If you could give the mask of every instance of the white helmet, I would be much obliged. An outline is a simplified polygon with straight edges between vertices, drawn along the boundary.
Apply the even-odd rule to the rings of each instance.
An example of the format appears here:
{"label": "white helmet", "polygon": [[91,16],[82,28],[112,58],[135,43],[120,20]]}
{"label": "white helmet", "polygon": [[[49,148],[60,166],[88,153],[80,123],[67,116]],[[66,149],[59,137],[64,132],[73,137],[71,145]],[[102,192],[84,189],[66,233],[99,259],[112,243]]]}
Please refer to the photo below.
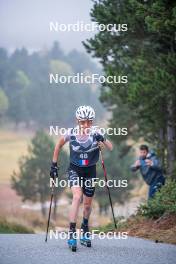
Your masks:
{"label": "white helmet", "polygon": [[77,110],[76,111],[76,118],[79,120],[93,120],[95,117],[95,112],[93,108],[89,106],[79,106]]}

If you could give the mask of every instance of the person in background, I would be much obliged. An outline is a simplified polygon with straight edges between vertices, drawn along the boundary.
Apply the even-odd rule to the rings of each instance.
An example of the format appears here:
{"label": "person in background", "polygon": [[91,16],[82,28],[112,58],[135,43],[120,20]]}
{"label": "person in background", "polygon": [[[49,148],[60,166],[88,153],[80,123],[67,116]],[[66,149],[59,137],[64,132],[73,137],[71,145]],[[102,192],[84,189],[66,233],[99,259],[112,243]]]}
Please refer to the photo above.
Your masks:
{"label": "person in background", "polygon": [[147,145],[141,145],[139,149],[139,157],[131,167],[131,170],[134,172],[138,170],[140,170],[140,172],[144,180],[149,186],[148,199],[153,198],[157,190],[159,190],[165,183],[165,178],[163,175],[161,164],[156,155],[153,151],[149,151],[149,149]]}

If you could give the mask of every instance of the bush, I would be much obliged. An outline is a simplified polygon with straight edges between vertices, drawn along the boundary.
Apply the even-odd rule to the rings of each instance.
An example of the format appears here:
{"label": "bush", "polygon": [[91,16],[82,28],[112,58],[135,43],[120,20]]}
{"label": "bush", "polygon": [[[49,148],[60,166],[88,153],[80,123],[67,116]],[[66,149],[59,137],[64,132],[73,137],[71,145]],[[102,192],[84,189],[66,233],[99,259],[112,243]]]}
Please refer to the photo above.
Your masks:
{"label": "bush", "polygon": [[29,228],[16,223],[11,223],[6,221],[6,219],[0,219],[0,234],[13,234],[17,233],[24,234],[34,234],[34,232],[31,228],[30,230]]}
{"label": "bush", "polygon": [[140,205],[140,206],[138,209],[138,213],[143,216],[151,218],[157,218],[161,216],[165,213],[172,213],[176,214],[176,181],[174,180],[167,180],[166,184],[155,194],[154,198],[150,199],[147,204]]}

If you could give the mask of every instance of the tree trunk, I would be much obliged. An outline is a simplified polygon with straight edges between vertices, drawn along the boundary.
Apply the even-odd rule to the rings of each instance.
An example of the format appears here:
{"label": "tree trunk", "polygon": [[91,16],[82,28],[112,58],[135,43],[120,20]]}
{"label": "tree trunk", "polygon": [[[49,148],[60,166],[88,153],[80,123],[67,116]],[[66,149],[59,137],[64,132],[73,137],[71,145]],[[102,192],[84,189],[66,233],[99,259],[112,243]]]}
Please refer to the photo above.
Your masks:
{"label": "tree trunk", "polygon": [[176,127],[174,117],[174,104],[172,99],[170,99],[168,103],[167,114],[168,114],[167,123],[167,171],[168,177],[174,178],[174,164],[176,160]]}
{"label": "tree trunk", "polygon": [[166,146],[165,141],[165,130],[164,128],[160,128],[159,131],[159,137],[158,148],[158,152],[162,165],[163,170],[165,171],[166,167],[165,160],[165,144]]}

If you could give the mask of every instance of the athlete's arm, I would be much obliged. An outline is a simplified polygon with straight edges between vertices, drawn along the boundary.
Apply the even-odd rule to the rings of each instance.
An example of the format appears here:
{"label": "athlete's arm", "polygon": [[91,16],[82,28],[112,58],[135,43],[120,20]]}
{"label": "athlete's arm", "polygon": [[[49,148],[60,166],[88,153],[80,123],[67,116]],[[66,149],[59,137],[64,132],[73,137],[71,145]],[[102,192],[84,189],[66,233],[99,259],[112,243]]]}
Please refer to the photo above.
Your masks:
{"label": "athlete's arm", "polygon": [[113,144],[110,142],[112,141],[110,141],[107,139],[103,141],[103,143],[107,149],[108,148],[111,152],[113,149]]}
{"label": "athlete's arm", "polygon": [[58,177],[58,172],[59,166],[58,168],[57,162],[60,152],[60,151],[63,146],[67,141],[66,142],[65,137],[61,137],[56,145],[54,150],[52,162],[50,170],[50,177],[54,179],[57,177]]}
{"label": "athlete's arm", "polygon": [[113,147],[112,143],[102,135],[98,133],[98,135],[97,133],[95,137],[96,139],[99,143],[101,145],[102,144],[107,148],[112,151]]}
{"label": "athlete's arm", "polygon": [[61,137],[57,143],[54,150],[53,157],[52,161],[55,163],[57,163],[58,158],[61,150],[62,148],[66,142],[64,137]]}

